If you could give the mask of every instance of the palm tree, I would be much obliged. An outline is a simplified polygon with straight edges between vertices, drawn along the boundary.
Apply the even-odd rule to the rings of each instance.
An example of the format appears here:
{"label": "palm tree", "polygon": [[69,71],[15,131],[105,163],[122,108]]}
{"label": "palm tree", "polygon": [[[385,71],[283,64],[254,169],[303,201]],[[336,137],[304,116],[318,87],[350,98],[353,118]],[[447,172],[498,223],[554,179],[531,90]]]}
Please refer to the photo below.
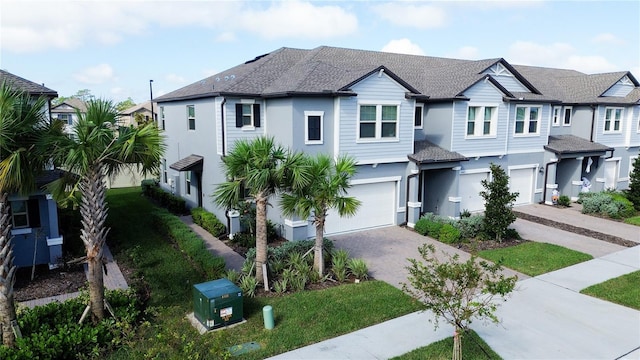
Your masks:
{"label": "palm tree", "polygon": [[355,198],[346,196],[350,183],[350,179],[356,174],[355,160],[347,156],[341,156],[334,162],[328,155],[320,154],[313,158],[309,158],[309,170],[313,181],[309,186],[298,189],[282,195],[281,208],[284,214],[289,216],[294,215],[305,219],[313,214],[315,228],[314,267],[322,277],[324,273],[323,242],[326,217],[329,209],[336,209],[340,216],[351,216],[356,213],[361,202]]}
{"label": "palm tree", "polygon": [[286,184],[295,189],[309,185],[310,180],[304,170],[303,155],[298,153],[293,153],[279,145],[275,144],[273,138],[261,136],[252,140],[242,139],[235,142],[233,150],[222,160],[227,182],[218,185],[213,195],[215,203],[226,208],[232,208],[237,205],[239,201],[244,200],[245,190],[256,203],[256,279],[261,283],[264,277],[262,265],[267,263],[267,207],[269,198],[283,190]]}
{"label": "palm tree", "polygon": [[116,123],[118,112],[111,100],[97,99],[88,101],[86,113],[78,112],[78,123],[74,127],[72,136],[64,136],[56,139],[57,145],[53,152],[55,161],[67,170],[77,175],[79,179],[77,187],[81,195],[80,211],[82,228],[81,237],[86,249],[86,259],[88,266],[88,276],[91,314],[94,322],[104,318],[103,250],[109,229],[105,226],[108,210],[105,199],[106,193],[105,177],[114,176],[130,167],[140,166],[144,175],[158,170],[161,157],[165,150],[164,139],[157,127],[152,124],[137,128],[125,127],[118,127]]}
{"label": "palm tree", "polygon": [[9,84],[3,82],[0,86],[0,334],[4,345],[15,346],[15,337],[12,325],[16,319],[13,288],[15,281],[15,275],[16,267],[13,263],[13,254],[11,240],[12,219],[10,218],[8,197],[10,193],[17,193],[23,195],[28,195],[37,189],[36,179],[39,174],[43,173],[50,157],[44,152],[47,147],[40,143],[46,138],[45,133],[49,131],[61,130],[50,125],[47,120],[47,99],[43,97],[35,99],[27,93],[15,89]]}

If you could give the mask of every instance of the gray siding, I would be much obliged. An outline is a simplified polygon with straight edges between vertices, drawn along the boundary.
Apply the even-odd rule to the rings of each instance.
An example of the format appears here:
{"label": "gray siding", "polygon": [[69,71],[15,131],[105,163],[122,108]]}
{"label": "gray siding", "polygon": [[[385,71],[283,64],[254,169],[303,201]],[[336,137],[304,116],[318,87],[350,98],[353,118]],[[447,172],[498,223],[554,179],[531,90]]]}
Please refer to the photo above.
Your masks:
{"label": "gray siding", "polygon": [[515,129],[516,107],[518,104],[511,103],[509,107],[509,113],[508,146],[508,153],[537,152],[543,152],[543,146],[548,143],[549,125],[551,109],[550,105],[546,104],[522,104],[525,106],[542,106],[541,112],[540,123],[538,124],[539,132],[537,135],[529,135],[515,134]]}
{"label": "gray siding", "polygon": [[633,89],[633,85],[626,85],[619,83],[617,83],[614,85],[604,93],[603,92],[603,96],[622,97],[624,97],[628,95]]}
{"label": "gray siding", "polygon": [[292,100],[289,98],[285,98],[281,99],[270,99],[265,101],[266,107],[265,111],[266,116],[269,120],[267,132],[269,136],[275,137],[276,142],[287,148],[292,148],[295,141],[295,137],[304,135],[304,129],[302,128],[302,135],[298,132],[293,125],[292,114]]}
{"label": "gray siding", "polygon": [[423,129],[416,129],[415,132],[415,140],[427,140],[445,149],[451,149],[452,131],[453,105],[452,103],[443,103],[441,104],[426,104],[424,108]]}
{"label": "gray siding", "polygon": [[227,98],[225,106],[225,115],[224,124],[226,135],[226,142],[227,152],[231,150],[235,141],[239,139],[251,139],[266,134],[266,130],[269,125],[269,120],[265,114],[265,102],[259,99],[255,99],[255,104],[260,104],[260,118],[261,126],[249,129],[236,127],[236,112],[235,105],[242,102],[242,99],[236,98]]}
{"label": "gray siding", "polygon": [[[596,111],[596,119],[595,141],[612,147],[625,146],[625,136],[626,126],[630,126],[627,121],[629,114],[630,108],[624,109],[619,132],[604,132],[606,110],[608,106],[599,105]],[[619,108],[616,106],[610,106],[613,108]],[[613,122],[610,127],[613,128]]]}
{"label": "gray siding", "polygon": [[[332,154],[334,149],[334,98],[296,98],[292,100],[293,112],[293,120],[292,124],[293,130],[292,149],[304,152],[310,154],[316,154],[321,153]],[[323,112],[322,144],[305,144],[305,111],[319,111]]]}
{"label": "gray siding", "polygon": [[589,106],[573,106],[573,113],[571,121],[571,126],[552,126],[551,128],[550,135],[574,135],[586,139],[591,139],[592,116],[593,112]]}
{"label": "gray siding", "polygon": [[[394,162],[402,159],[406,159],[406,155],[413,151],[413,125],[414,101],[405,99],[405,89],[385,75],[379,77],[375,73],[352,87],[353,91],[358,92],[358,97],[342,98],[340,102],[340,127],[339,152],[350,154],[356,158],[358,162],[366,163],[387,162]],[[381,104],[390,103],[388,104],[399,103],[398,140],[382,141],[358,141],[358,106],[361,101],[375,101]]]}

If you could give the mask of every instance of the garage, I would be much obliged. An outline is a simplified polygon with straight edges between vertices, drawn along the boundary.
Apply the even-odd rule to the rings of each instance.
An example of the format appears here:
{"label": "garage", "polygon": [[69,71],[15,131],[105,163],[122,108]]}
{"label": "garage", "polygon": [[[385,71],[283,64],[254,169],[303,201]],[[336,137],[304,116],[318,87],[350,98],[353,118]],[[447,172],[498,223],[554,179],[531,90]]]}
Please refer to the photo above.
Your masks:
{"label": "garage", "polygon": [[460,203],[460,210],[467,210],[471,212],[475,212],[484,211],[484,200],[479,193],[484,190],[481,181],[489,178],[489,171],[483,172],[465,173],[460,175],[459,187]]}
{"label": "garage", "polygon": [[329,235],[349,232],[377,227],[395,225],[396,203],[396,181],[383,181],[385,182],[364,183],[353,185],[348,191],[348,196],[354,196],[362,202],[356,215],[349,217],[340,217],[334,209],[329,211],[325,225],[325,234]]}
{"label": "garage", "polygon": [[519,194],[513,205],[524,205],[531,204],[534,190],[534,181],[535,167],[531,168],[511,169],[509,171],[510,192],[518,192]]}

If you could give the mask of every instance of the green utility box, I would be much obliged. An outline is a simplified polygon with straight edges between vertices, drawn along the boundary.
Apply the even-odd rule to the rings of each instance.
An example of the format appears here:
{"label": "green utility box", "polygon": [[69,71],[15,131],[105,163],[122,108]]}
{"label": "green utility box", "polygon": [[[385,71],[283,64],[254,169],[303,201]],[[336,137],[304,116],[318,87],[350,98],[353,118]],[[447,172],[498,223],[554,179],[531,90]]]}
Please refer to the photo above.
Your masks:
{"label": "green utility box", "polygon": [[193,289],[194,307],[194,316],[207,330],[211,330],[243,321],[243,301],[241,289],[233,283],[227,279],[220,279],[194,285]]}

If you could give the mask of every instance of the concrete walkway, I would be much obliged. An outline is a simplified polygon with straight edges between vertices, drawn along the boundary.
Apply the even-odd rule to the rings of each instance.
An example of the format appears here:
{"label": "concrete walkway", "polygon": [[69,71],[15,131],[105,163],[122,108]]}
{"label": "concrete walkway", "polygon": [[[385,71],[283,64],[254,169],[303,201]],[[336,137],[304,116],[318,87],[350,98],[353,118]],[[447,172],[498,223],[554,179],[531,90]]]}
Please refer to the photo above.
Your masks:
{"label": "concrete walkway", "polygon": [[[590,254],[596,259],[532,278],[522,277],[510,299],[500,307],[497,314],[503,321],[498,325],[484,325],[478,321],[471,327],[504,359],[640,359],[640,311],[580,294],[581,289],[640,269],[640,246],[626,247],[518,219],[513,226],[528,240],[552,243]],[[377,325],[276,356],[270,359],[385,359],[406,353],[414,349],[452,335],[452,328],[443,322],[436,332],[429,320],[433,316],[427,312],[419,312],[385,322]],[[352,256],[365,258],[370,267],[372,277],[397,285],[406,279],[406,257],[418,258],[407,246],[415,248],[429,238],[413,237],[414,232],[395,227],[333,237],[336,246],[348,248]],[[517,209],[555,220],[560,220],[636,242],[640,242],[640,228],[633,226],[582,214],[576,209],[562,209],[541,205],[529,205]],[[457,249],[438,243],[439,248],[451,253],[461,253]]]}
{"label": "concrete walkway", "polygon": [[197,234],[202,238],[206,245],[207,250],[213,254],[224,258],[226,263],[226,269],[233,269],[240,272],[245,259],[224,243],[198,225],[193,222],[192,217],[190,215],[179,217],[186,224]]}

